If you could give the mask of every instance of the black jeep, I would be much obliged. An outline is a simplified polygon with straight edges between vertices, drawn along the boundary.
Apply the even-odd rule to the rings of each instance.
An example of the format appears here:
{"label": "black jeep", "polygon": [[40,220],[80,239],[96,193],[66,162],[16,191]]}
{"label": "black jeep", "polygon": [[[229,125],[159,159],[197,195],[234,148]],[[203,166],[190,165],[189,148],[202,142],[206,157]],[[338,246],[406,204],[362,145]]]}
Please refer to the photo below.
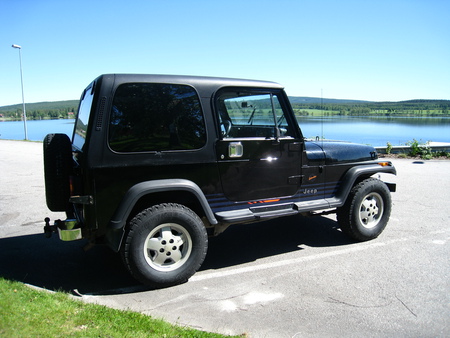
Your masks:
{"label": "black jeep", "polygon": [[335,211],[341,230],[360,242],[376,238],[385,228],[391,212],[390,191],[395,191],[395,184],[385,183],[373,177],[377,173],[397,174],[391,162],[380,161],[373,146],[305,139],[282,86],[272,82],[203,77],[121,74],[117,75],[103,75],[94,80],[82,93],[72,140],[64,134],[48,134],[44,140],[44,157],[47,205],[50,211],[65,211],[68,219],[55,221],[52,226],[46,217],[45,233],[58,232],[62,240],[87,239],[96,244],[106,244],[121,255],[131,274],[141,282],[156,288],[184,282],[198,270],[207,253],[208,237],[217,235],[233,224],[255,222],[283,216]]}

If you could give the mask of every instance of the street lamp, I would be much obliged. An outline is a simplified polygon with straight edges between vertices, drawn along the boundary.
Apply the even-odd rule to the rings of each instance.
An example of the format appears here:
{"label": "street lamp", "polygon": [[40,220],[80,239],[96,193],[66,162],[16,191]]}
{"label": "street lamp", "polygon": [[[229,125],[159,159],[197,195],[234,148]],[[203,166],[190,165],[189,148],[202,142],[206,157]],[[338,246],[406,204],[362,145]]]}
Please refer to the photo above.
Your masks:
{"label": "street lamp", "polygon": [[26,115],[26,111],[24,97],[23,81],[22,68],[21,48],[21,46],[14,44],[13,43],[12,48],[19,49],[20,68],[21,81],[22,95],[23,113],[24,128],[25,136],[25,140],[28,140],[27,133],[27,127],[26,122],[27,118]]}

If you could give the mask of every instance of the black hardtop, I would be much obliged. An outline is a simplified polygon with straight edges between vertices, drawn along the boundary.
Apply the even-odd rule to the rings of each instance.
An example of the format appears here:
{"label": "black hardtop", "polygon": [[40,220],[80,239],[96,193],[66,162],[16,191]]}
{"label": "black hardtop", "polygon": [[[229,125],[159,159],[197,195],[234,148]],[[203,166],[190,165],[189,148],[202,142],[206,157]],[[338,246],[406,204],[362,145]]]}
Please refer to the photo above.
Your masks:
{"label": "black hardtop", "polygon": [[104,74],[98,77],[100,78],[109,77],[113,77],[115,86],[117,86],[123,83],[138,82],[160,83],[181,84],[189,85],[197,89],[203,95],[207,93],[209,95],[214,92],[223,87],[251,87],[283,90],[284,87],[275,82],[255,80],[228,78],[217,77],[199,76],[175,75],[141,74]]}

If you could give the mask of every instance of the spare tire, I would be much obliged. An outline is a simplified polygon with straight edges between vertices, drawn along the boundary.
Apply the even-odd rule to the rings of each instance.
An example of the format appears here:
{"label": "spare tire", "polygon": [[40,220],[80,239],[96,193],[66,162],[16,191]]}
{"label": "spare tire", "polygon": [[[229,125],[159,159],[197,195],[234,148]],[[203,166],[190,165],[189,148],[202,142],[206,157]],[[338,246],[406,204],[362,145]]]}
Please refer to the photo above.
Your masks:
{"label": "spare tire", "polygon": [[72,166],[72,148],[70,138],[65,134],[48,134],[44,139],[43,143],[44,167],[46,201],[48,208],[52,211],[66,211],[69,203],[70,191],[70,183],[69,178]]}

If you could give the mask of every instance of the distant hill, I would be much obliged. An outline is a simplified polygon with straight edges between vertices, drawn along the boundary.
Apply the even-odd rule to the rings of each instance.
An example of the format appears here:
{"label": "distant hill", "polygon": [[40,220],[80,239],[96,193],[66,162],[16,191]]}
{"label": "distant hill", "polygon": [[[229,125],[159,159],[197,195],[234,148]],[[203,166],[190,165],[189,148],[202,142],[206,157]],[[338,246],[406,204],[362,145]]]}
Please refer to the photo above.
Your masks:
{"label": "distant hill", "polygon": [[[388,104],[397,105],[418,105],[422,104],[424,105],[428,104],[450,106],[450,100],[433,100],[421,99],[402,101],[386,101],[384,102],[346,99],[335,99],[312,97],[289,96],[290,102],[293,104],[321,104],[319,103],[328,104],[359,104],[390,105]],[[63,101],[57,101],[30,103],[26,103],[26,110],[61,110],[75,107],[77,110],[79,100],[67,100]],[[22,110],[22,103],[13,105],[3,106],[0,107],[0,113],[4,112]]]}
{"label": "distant hill", "polygon": [[[30,103],[26,103],[26,111],[41,110],[62,110],[70,108],[75,107],[75,111],[78,106],[79,100],[67,100],[63,101],[46,102]],[[5,106],[0,107],[0,113],[4,112],[22,110],[22,103],[18,104]]]}
{"label": "distant hill", "polygon": [[371,101],[356,100],[342,99],[333,99],[323,98],[311,97],[307,97],[289,96],[289,101],[290,99],[291,104],[307,104],[311,103],[318,104],[316,103],[333,104],[339,104],[358,103],[371,103]]}
{"label": "distant hill", "polygon": [[428,104],[439,105],[443,105],[447,106],[450,105],[450,100],[442,100],[422,99],[418,99],[402,101],[370,101],[362,100],[340,99],[319,98],[315,97],[306,97],[290,96],[289,99],[292,104],[307,104],[311,103],[318,104],[316,103],[331,104],[353,104],[384,105],[388,104],[399,105],[418,105],[422,104],[424,105]]}
{"label": "distant hill", "polygon": [[[290,96],[289,99],[296,113],[305,114],[311,114],[311,111],[321,111],[326,114],[353,115],[405,115],[414,116],[418,115],[439,116],[450,116],[450,100],[432,100],[422,99],[393,102],[382,102],[344,99],[336,99],[309,97]],[[30,103],[26,103],[27,117],[30,119],[55,118],[65,118],[72,117],[78,108],[79,100],[67,100],[65,101],[44,102]],[[0,118],[16,120],[21,118],[22,104],[16,104],[7,106],[0,107]]]}
{"label": "distant hill", "polygon": [[[26,103],[26,111],[39,110],[60,110],[67,109],[73,107],[77,109],[79,100],[67,100],[63,101],[57,101],[30,103]],[[292,104],[325,103],[341,104],[354,103],[370,103],[370,101],[354,100],[338,99],[334,99],[310,97],[304,97],[290,96],[289,98]],[[13,111],[22,110],[22,103],[18,104],[5,106],[0,107],[0,113]]]}

